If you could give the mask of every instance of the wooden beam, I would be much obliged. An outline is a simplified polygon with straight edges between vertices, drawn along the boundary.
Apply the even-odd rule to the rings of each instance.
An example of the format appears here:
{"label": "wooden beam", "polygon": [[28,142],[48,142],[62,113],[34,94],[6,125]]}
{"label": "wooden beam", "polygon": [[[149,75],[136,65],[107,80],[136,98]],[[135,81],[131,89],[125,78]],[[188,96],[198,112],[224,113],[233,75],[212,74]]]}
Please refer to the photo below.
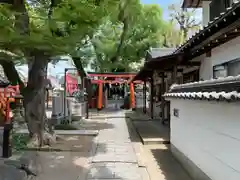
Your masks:
{"label": "wooden beam", "polygon": [[206,57],[211,57],[211,50],[207,52],[206,53]]}
{"label": "wooden beam", "polygon": [[[94,84],[104,83],[105,84],[120,84],[131,83],[128,81],[124,81],[110,80],[91,80],[91,83]],[[138,84],[142,84],[143,82],[139,80],[135,80],[134,82],[133,80],[133,83]]]}
{"label": "wooden beam", "polygon": [[[166,66],[162,65],[162,66],[157,64],[156,65],[152,65],[147,67],[149,69],[149,73],[150,71],[153,72],[155,70],[159,72],[171,72],[173,67],[174,67],[174,63],[173,65],[164,65]],[[181,66],[181,64],[179,64],[176,66]],[[181,72],[181,71],[182,70],[178,71]]]}
{"label": "wooden beam", "polygon": [[[167,68],[169,69],[159,70],[160,73],[168,72],[172,72],[172,68]],[[177,72],[183,72],[183,71],[182,67],[181,69],[177,69]]]}
{"label": "wooden beam", "polygon": [[103,74],[105,73],[99,74],[101,73],[97,74],[99,73],[94,74],[92,73],[93,74],[88,74],[89,77],[109,77],[122,78],[120,77],[125,78],[130,78],[136,75],[136,73],[122,74],[116,74],[112,73],[114,74],[107,73]]}
{"label": "wooden beam", "polygon": [[211,42],[210,44],[213,45],[216,43],[222,43],[222,44],[230,40],[239,36],[240,36],[240,31],[238,32],[233,32],[228,34],[227,33],[225,37],[225,35],[218,39]]}
{"label": "wooden beam", "polygon": [[197,50],[202,48],[200,47],[203,47],[212,41],[216,39],[221,36],[221,35],[226,34],[230,31],[229,30],[235,29],[235,28],[239,27],[240,21],[240,19],[237,20],[230,25],[220,30],[203,41],[199,44],[194,46],[191,50],[191,52],[195,52]]}
{"label": "wooden beam", "polygon": [[188,61],[190,62],[182,62],[181,65],[184,66],[200,66],[201,64],[201,62],[194,62]]}
{"label": "wooden beam", "polygon": [[235,35],[237,36],[229,36],[224,42],[223,40],[221,41],[216,42],[211,44],[211,46],[200,50],[199,51],[194,53],[193,51],[193,55],[191,56],[192,60],[194,57],[201,56],[199,55],[206,53],[204,52],[209,52],[210,51],[214,48],[221,45],[221,44],[225,44],[224,43],[233,39],[239,36],[240,35]]}

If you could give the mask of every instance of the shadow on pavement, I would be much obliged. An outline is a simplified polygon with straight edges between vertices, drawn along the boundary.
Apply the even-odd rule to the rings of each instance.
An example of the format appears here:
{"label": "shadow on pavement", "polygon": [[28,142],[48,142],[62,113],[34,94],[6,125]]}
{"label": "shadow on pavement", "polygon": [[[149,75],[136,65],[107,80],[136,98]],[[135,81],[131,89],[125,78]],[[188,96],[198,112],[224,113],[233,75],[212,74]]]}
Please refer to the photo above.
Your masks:
{"label": "shadow on pavement", "polygon": [[[104,172],[97,172],[103,170],[90,168],[92,159],[96,152],[98,147],[98,154],[105,154],[107,150],[106,149],[106,144],[103,142],[97,142],[96,137],[92,136],[82,135],[64,135],[50,148],[42,149],[38,151],[25,151],[19,152],[19,157],[15,156],[17,160],[8,160],[4,166],[8,167],[7,170],[4,167],[4,176],[1,175],[0,180],[4,177],[8,177],[7,180],[13,180],[17,179],[22,180],[26,180],[27,175],[23,170],[19,170],[22,163],[29,169],[37,175],[36,179],[41,180],[51,179],[52,180],[65,180],[69,179],[84,180],[89,176],[89,178],[92,176],[97,176],[97,174],[112,173],[111,168],[105,168]],[[105,122],[98,121],[91,119],[84,121],[83,125],[83,129],[98,130],[110,129],[114,128],[113,124]],[[24,175],[22,179],[15,176],[20,177],[19,173]],[[14,174],[12,168],[15,173]],[[12,175],[17,174],[19,175]]]}
{"label": "shadow on pavement", "polygon": [[[11,176],[11,178],[6,178],[9,180],[13,180],[17,179],[22,180],[27,180],[27,173],[22,170],[18,170],[23,163],[29,170],[37,175],[37,177],[31,179],[45,180],[49,179],[54,180],[63,180],[72,179],[76,180],[105,179],[111,176],[116,179],[128,179],[119,173],[115,171],[118,170],[110,165],[107,166],[103,165],[105,163],[93,163],[93,158],[96,154],[96,150],[98,154],[107,154],[107,150],[106,143],[102,142],[98,142],[96,137],[92,136],[80,135],[65,135],[51,148],[46,149],[43,151],[24,151],[20,157],[15,161],[9,160],[6,165],[7,169],[8,170],[4,169],[4,175],[3,177],[0,170],[1,175],[0,180],[7,176]],[[114,125],[105,121],[104,122],[104,118],[95,118],[97,119],[82,120],[83,129],[103,130],[114,129]],[[108,109],[101,112],[100,114],[109,113],[114,116],[114,112],[123,111],[121,110]],[[126,172],[129,168],[124,163],[121,169],[126,168]],[[24,175],[21,179],[19,173]],[[126,174],[129,179],[131,175]],[[15,173],[14,174],[12,168]]]}
{"label": "shadow on pavement", "polygon": [[169,144],[170,142],[170,128],[167,126],[162,124],[160,120],[152,120],[145,114],[141,112],[135,111],[127,111],[125,114],[126,117],[128,117],[134,128],[141,140],[143,144]]}
{"label": "shadow on pavement", "polygon": [[[169,127],[162,127],[161,128],[162,124],[156,120],[148,121],[150,120],[142,118],[138,121],[136,117],[144,117],[139,114],[136,115],[136,112],[126,111],[125,116],[126,114],[126,120],[131,141],[137,143],[141,142],[142,146],[144,152],[142,156],[145,156],[144,161],[149,173],[152,180],[191,180],[191,178],[180,164],[175,158],[171,152],[170,148],[170,144],[166,144],[153,141],[154,142],[144,145],[143,143],[144,139],[159,138],[168,138],[169,141]],[[132,120],[131,117],[135,117]]]}
{"label": "shadow on pavement", "polygon": [[154,158],[157,163],[159,169],[161,169],[161,171],[165,177],[166,180],[191,180],[190,176],[188,174],[181,165],[174,157],[171,152],[169,145],[163,145],[156,148],[149,148]]}

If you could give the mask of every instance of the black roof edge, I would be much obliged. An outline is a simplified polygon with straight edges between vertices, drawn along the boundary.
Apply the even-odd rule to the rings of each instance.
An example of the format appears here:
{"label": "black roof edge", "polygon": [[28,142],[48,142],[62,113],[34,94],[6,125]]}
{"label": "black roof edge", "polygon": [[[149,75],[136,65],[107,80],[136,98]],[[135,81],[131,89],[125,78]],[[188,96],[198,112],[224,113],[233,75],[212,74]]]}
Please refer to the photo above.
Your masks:
{"label": "black roof edge", "polygon": [[200,8],[201,7],[200,4],[202,1],[203,0],[198,0],[198,2],[196,6],[192,6],[194,0],[191,0],[191,4],[190,5],[186,5],[186,0],[184,0],[182,3],[181,9],[182,7],[182,9],[193,8]]}

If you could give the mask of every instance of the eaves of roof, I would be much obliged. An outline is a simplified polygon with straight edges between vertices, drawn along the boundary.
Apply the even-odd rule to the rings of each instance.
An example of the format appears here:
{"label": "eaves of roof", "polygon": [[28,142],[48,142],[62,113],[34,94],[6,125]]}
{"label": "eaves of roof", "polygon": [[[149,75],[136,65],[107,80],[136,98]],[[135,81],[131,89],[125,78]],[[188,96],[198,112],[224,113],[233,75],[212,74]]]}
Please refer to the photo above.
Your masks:
{"label": "eaves of roof", "polygon": [[171,54],[154,58],[153,57],[150,61],[146,61],[144,65],[141,69],[131,81],[140,80],[144,80],[150,76],[153,72],[153,70],[157,70],[162,69],[160,70],[165,70],[170,67],[171,68],[173,64],[175,64],[179,63],[180,61],[178,63],[179,58],[183,55],[183,53],[180,53],[176,54]]}
{"label": "eaves of roof", "polygon": [[184,0],[182,4],[182,8],[197,8],[202,7],[202,0]]}

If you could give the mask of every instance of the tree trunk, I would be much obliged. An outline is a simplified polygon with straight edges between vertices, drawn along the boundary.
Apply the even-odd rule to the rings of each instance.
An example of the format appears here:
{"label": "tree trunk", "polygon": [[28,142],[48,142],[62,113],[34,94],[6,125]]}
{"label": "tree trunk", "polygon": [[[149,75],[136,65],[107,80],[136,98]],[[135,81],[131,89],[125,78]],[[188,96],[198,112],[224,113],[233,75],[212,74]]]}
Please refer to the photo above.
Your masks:
{"label": "tree trunk", "polygon": [[129,24],[127,23],[129,23],[127,18],[126,18],[124,19],[123,20],[123,28],[122,33],[120,37],[120,41],[117,47],[117,51],[116,52],[112,58],[110,60],[111,63],[115,63],[118,62],[120,54],[121,54],[122,49],[124,45],[124,42],[126,38],[129,26]]}
{"label": "tree trunk", "polygon": [[29,62],[28,78],[28,82],[24,96],[25,118],[26,122],[27,122],[30,135],[32,139],[31,143],[29,143],[33,146],[41,146],[46,144],[50,145],[50,141],[54,139],[53,138],[49,139],[50,138],[49,133],[45,126],[48,124],[47,121],[45,109],[45,100],[46,88],[45,90],[46,83],[48,59],[49,58],[42,54],[42,52],[41,52],[34,53],[33,59]]}

